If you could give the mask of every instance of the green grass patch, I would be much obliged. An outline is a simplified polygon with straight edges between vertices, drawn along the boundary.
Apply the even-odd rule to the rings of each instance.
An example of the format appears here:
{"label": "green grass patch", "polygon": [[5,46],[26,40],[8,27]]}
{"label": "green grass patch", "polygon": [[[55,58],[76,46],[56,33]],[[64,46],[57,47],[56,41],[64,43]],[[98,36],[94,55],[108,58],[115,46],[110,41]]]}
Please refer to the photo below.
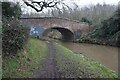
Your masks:
{"label": "green grass patch", "polygon": [[118,78],[118,75],[114,72],[108,68],[95,61],[94,61],[91,59],[87,57],[82,55],[83,54],[79,54],[75,53],[68,49],[58,44],[55,44],[57,51],[56,57],[57,65],[59,69],[59,70],[67,74],[64,74],[65,77],[69,77],[69,75],[74,75],[75,77],[84,78]]}
{"label": "green grass patch", "polygon": [[8,76],[6,75],[13,76],[13,75],[16,76],[17,70],[17,69],[19,66],[19,61],[18,63],[17,58],[13,58],[15,59],[10,59],[4,60],[3,65],[3,76]]}
{"label": "green grass patch", "polygon": [[42,41],[35,39],[29,39],[27,46],[27,47],[16,56],[13,58],[8,58],[7,60],[7,58],[3,60],[3,77],[8,78],[8,77],[15,78],[32,77],[32,74],[33,70],[38,68],[41,67],[44,62],[48,52],[46,43]]}

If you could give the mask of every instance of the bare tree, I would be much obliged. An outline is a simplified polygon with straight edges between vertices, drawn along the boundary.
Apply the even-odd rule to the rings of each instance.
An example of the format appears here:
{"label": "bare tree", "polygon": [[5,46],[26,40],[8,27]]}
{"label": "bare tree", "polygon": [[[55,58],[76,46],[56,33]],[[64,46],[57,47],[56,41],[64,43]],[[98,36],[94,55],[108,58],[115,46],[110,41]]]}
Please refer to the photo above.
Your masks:
{"label": "bare tree", "polygon": [[[41,12],[44,8],[53,7],[60,9],[57,7],[57,4],[61,4],[66,5],[62,2],[65,0],[49,0],[45,1],[47,0],[41,1],[37,2],[39,1],[29,0],[23,0],[26,5],[29,6],[34,9],[38,12]],[[67,4],[66,6],[68,7]]]}

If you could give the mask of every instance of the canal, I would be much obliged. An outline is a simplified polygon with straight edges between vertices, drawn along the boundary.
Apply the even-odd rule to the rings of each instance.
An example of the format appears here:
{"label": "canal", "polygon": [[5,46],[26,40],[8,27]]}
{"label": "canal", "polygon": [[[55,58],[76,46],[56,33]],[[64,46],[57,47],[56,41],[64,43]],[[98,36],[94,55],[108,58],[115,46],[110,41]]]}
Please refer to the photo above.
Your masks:
{"label": "canal", "polygon": [[56,41],[59,43],[71,50],[78,53],[82,53],[82,54],[87,56],[92,59],[100,63],[116,72],[118,72],[118,48],[116,47],[107,46],[101,45],[92,44],[80,43],[76,43],[66,42],[62,42]]}

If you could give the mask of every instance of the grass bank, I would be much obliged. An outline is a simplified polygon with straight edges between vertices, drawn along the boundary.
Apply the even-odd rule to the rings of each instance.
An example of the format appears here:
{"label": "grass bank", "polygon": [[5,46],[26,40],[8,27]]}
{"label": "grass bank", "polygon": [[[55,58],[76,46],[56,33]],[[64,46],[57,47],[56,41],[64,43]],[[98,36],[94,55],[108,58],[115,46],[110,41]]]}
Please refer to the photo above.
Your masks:
{"label": "grass bank", "polygon": [[13,78],[19,78],[28,77],[32,77],[32,72],[35,68],[36,69],[42,65],[45,59],[48,52],[47,47],[47,45],[42,41],[35,39],[29,39],[29,41],[26,48],[22,51],[16,56],[13,58],[7,58],[3,59],[3,78],[10,78],[8,77]]}
{"label": "grass bank", "polygon": [[58,67],[60,72],[64,74],[62,74],[64,78],[65,77],[72,77],[87,78],[117,78],[118,76],[117,74],[113,72],[109,69],[105,67],[99,63],[88,58],[89,57],[84,56],[81,54],[76,54],[74,53],[70,50],[56,43],[55,45],[57,50],[56,59]]}

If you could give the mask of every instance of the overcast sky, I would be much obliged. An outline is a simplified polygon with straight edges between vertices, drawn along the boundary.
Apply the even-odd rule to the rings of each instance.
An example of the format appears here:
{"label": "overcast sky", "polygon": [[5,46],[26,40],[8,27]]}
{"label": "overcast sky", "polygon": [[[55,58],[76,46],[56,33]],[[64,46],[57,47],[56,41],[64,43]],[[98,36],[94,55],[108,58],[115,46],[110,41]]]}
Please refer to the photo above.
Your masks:
{"label": "overcast sky", "polygon": [[[107,3],[105,4],[117,5],[120,0],[64,0],[64,1],[67,5],[72,6],[73,1],[74,2],[78,5],[79,5],[79,7],[89,6],[90,5],[94,5],[99,3],[100,4]],[[11,1],[15,1],[13,2],[17,1],[21,2],[23,0],[8,0]],[[32,0],[35,1],[44,1],[42,0]],[[4,1],[9,1],[7,0],[1,0]],[[27,11],[31,9],[30,8],[28,9],[27,10]],[[48,0],[46,0],[46,1],[47,1]],[[33,11],[34,11],[34,10],[33,9]]]}
{"label": "overcast sky", "polygon": [[73,2],[77,3],[78,5],[82,7],[87,5],[88,7],[88,5],[100,3],[101,4],[105,3],[108,4],[114,4],[114,5],[118,4],[118,3],[120,0],[67,0],[65,1],[67,4],[71,4]]}
{"label": "overcast sky", "polygon": [[[98,3],[103,4],[104,1],[106,4],[117,4],[120,0],[63,0],[67,3],[75,2],[79,5],[83,5],[96,4]],[[23,1],[21,0],[0,0],[1,1]],[[35,1],[44,1],[42,0],[32,0]],[[46,0],[46,1],[47,1],[48,0]]]}
{"label": "overcast sky", "polygon": [[117,4],[120,0],[65,0],[68,1],[74,1],[80,4],[85,4],[83,5],[90,4],[92,3],[93,4],[101,3],[102,4],[104,2],[108,4]]}

